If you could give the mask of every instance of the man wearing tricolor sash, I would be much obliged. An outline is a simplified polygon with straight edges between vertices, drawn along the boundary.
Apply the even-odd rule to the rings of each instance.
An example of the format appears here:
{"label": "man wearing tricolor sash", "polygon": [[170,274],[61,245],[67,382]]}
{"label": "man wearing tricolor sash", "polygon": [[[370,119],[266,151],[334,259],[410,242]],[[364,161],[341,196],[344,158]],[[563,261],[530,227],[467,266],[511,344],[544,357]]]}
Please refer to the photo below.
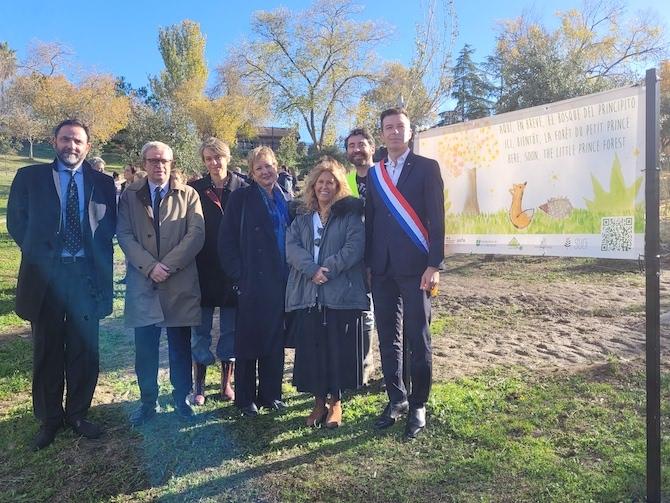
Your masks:
{"label": "man wearing tricolor sash", "polygon": [[[439,267],[444,257],[444,201],[443,184],[438,163],[434,160],[413,154],[409,148],[411,133],[410,121],[404,109],[393,108],[381,113],[382,138],[388,150],[388,158],[382,160],[369,170],[366,199],[366,264],[371,273],[371,283],[383,371],[389,402],[375,424],[380,429],[392,426],[401,415],[408,414],[405,432],[406,439],[414,439],[426,424],[425,404],[428,399],[432,376],[432,352],[429,326],[431,313],[430,294],[439,282]],[[400,327],[410,352],[411,392],[409,396],[402,376],[403,361]]]}

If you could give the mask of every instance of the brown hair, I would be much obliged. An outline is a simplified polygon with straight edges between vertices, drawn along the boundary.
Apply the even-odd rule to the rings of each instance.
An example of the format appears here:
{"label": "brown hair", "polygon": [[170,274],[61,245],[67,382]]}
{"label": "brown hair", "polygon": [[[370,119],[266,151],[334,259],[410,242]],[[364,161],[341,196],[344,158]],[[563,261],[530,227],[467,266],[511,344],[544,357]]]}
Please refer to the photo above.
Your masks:
{"label": "brown hair", "polygon": [[380,118],[380,126],[383,130],[383,121],[386,117],[394,115],[403,115],[409,120],[409,116],[407,112],[404,108],[399,107],[395,107],[382,111]]}

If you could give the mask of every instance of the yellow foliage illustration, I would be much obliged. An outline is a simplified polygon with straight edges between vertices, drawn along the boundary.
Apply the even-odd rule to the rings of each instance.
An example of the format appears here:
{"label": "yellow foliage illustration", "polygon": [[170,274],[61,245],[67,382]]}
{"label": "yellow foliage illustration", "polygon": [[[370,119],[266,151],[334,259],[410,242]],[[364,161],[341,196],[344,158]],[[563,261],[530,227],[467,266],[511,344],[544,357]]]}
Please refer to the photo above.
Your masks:
{"label": "yellow foliage illustration", "polygon": [[460,177],[465,170],[486,167],[499,157],[500,151],[498,140],[490,125],[444,135],[436,140],[436,149],[438,153],[440,165],[446,169],[448,173],[455,177]]}

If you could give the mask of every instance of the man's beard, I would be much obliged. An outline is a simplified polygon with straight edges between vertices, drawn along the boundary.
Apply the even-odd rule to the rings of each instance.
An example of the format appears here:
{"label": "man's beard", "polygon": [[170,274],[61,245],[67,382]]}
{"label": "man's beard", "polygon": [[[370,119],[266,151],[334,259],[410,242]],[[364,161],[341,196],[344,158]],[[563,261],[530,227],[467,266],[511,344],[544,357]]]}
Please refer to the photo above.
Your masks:
{"label": "man's beard", "polygon": [[65,165],[69,167],[73,167],[78,165],[83,159],[74,153],[57,152],[57,156],[61,162]]}

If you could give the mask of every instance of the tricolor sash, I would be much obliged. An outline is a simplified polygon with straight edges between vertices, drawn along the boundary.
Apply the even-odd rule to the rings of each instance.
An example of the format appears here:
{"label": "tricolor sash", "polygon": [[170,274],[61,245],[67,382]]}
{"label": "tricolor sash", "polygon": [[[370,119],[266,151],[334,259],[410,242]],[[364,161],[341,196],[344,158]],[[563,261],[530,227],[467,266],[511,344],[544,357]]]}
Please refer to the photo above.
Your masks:
{"label": "tricolor sash", "polygon": [[369,172],[370,178],[385,205],[404,231],[416,246],[426,253],[429,253],[429,238],[427,230],[414,210],[397,188],[392,182],[382,159]]}

